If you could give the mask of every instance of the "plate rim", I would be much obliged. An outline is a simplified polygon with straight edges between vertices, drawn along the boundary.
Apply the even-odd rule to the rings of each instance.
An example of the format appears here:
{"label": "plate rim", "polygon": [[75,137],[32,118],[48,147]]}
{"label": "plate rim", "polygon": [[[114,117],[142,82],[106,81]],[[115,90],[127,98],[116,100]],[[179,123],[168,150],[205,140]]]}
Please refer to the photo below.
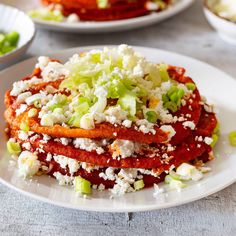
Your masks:
{"label": "plate rim", "polygon": [[[138,212],[158,210],[183,205],[206,197],[226,188],[227,187],[236,182],[236,176],[232,176],[226,183],[220,185],[220,186],[216,185],[212,187],[210,191],[206,191],[205,193],[198,196],[191,197],[183,201],[173,201],[166,203],[164,207],[153,204],[151,205],[134,205],[130,207],[118,208],[120,209],[108,208],[103,209],[101,208],[95,209],[86,204],[86,206],[82,205],[78,205],[52,200],[49,198],[32,193],[17,187],[10,183],[0,177],[0,183],[26,196],[40,201],[46,203],[61,207],[78,210],[84,210],[94,212],[111,212],[115,213],[122,212]],[[223,73],[227,78],[227,79],[236,82],[234,78],[223,71],[207,63],[197,59],[181,54],[166,50],[150,47],[143,47],[131,45],[135,50],[154,50],[159,51],[173,55],[182,57],[186,59],[190,59],[198,63],[204,64],[212,69],[217,70],[217,72]],[[105,47],[114,47],[118,45],[95,45],[93,46],[89,46],[75,47],[57,51],[56,52],[46,53],[46,55],[53,57],[54,55],[65,54],[72,51],[90,50],[95,48],[99,49]],[[5,73],[7,73],[15,67],[28,62],[35,60],[38,56],[35,56],[28,59],[24,60],[1,71],[0,72],[0,76]]]}
{"label": "plate rim", "polygon": [[[161,12],[150,14],[143,16],[126,19],[109,21],[103,21],[99,22],[93,21],[82,21],[78,23],[73,24],[69,24],[64,22],[56,22],[44,21],[36,19],[32,19],[36,26],[43,29],[49,29],[55,31],[63,31],[83,33],[107,32],[112,32],[133,29],[153,24],[162,21],[171,17],[185,10],[193,4],[196,0],[178,0],[181,1],[176,3],[171,7]],[[20,9],[25,11],[22,8]]]}

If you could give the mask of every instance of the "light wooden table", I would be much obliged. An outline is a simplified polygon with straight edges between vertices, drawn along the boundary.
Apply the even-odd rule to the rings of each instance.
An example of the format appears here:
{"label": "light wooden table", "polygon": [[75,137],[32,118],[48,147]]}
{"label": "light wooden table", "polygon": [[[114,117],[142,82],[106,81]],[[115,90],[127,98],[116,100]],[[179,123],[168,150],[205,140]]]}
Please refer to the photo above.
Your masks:
{"label": "light wooden table", "polygon": [[[54,206],[37,201],[21,195],[1,185],[0,186],[0,235],[23,235],[25,236],[32,235],[105,235],[191,235],[195,236],[202,235],[228,235],[232,236],[236,235],[236,184],[235,184],[218,193],[193,203],[169,209],[151,212],[135,213],[131,214],[129,221],[126,214],[96,213],[92,213],[66,209]],[[224,43],[206,21],[203,14],[200,0],[197,0],[195,4],[188,10],[181,14],[160,24],[133,31],[110,34],[82,35],[72,34],[63,34],[46,31],[38,31],[37,36],[33,44],[25,58],[35,55],[45,54],[50,51],[54,51],[72,47],[103,44],[118,44],[125,43],[133,45],[146,46],[164,49],[188,55],[209,63],[236,77],[236,47]]]}

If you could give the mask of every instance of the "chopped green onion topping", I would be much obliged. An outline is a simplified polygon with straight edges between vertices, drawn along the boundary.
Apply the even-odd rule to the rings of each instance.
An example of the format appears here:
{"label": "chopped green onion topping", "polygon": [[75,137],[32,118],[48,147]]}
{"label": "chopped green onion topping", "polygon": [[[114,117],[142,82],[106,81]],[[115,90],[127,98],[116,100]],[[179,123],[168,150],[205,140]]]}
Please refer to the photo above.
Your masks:
{"label": "chopped green onion topping", "polygon": [[20,124],[20,129],[25,132],[28,132],[30,129],[29,125],[27,124],[29,123],[23,122]]}
{"label": "chopped green onion topping", "polygon": [[87,180],[79,176],[75,177],[75,191],[81,194],[91,194],[91,183]]}
{"label": "chopped green onion topping", "polygon": [[177,92],[175,92],[171,94],[170,99],[172,102],[177,103],[179,98]]}
{"label": "chopped green onion topping", "polygon": [[162,81],[166,81],[170,80],[170,78],[168,72],[168,65],[166,64],[161,64],[158,66],[160,74]]}
{"label": "chopped green onion topping", "polygon": [[145,187],[144,181],[141,179],[142,180],[138,180],[134,182],[134,189],[137,191]]}
{"label": "chopped green onion topping", "polygon": [[42,101],[38,100],[34,102],[34,106],[37,108],[41,108],[42,104],[41,106],[41,102]]}
{"label": "chopped green onion topping", "polygon": [[177,111],[177,107],[176,103],[172,102],[166,102],[165,104],[164,102],[164,107],[169,110],[173,112],[176,112]]}
{"label": "chopped green onion topping", "polygon": [[122,109],[126,110],[130,115],[131,116],[135,116],[136,112],[136,97],[130,94],[127,94],[125,95],[118,100],[118,104],[122,107]]}
{"label": "chopped green onion topping", "polygon": [[174,178],[169,175],[168,174],[165,178],[165,183],[169,185],[170,187],[170,188],[179,190],[180,189],[185,188],[187,185],[181,181],[179,180],[174,179]]}
{"label": "chopped green onion topping", "polygon": [[49,10],[45,8],[46,9],[33,10],[28,12],[28,14],[31,18],[47,21],[49,21],[62,22],[64,18],[63,14],[59,11],[57,10]]}
{"label": "chopped green onion topping", "polygon": [[179,176],[174,170],[173,172],[173,170],[169,172],[169,174],[173,179],[177,180],[181,180],[180,174]]}
{"label": "chopped green onion topping", "polygon": [[0,33],[0,55],[3,55],[12,51],[16,48],[20,37],[19,33],[15,31],[13,31],[7,34],[3,33]]}
{"label": "chopped green onion topping", "polygon": [[219,137],[218,136],[217,134],[213,134],[212,136],[212,140],[213,140],[211,144],[211,147],[214,148],[217,142]]}
{"label": "chopped green onion topping", "polygon": [[10,154],[17,155],[21,152],[21,148],[20,144],[15,142],[9,141],[7,143],[7,149]]}
{"label": "chopped green onion topping", "polygon": [[152,111],[148,111],[147,113],[146,111],[146,116],[148,121],[152,123],[156,123],[156,122],[158,118],[158,116],[156,112]]}
{"label": "chopped green onion topping", "polygon": [[178,92],[178,88],[176,86],[172,86],[168,91],[167,94],[169,98],[173,93]]}
{"label": "chopped green onion topping", "polygon": [[229,140],[229,141],[231,145],[232,146],[236,147],[236,131],[231,131],[233,132],[230,132],[228,136]]}
{"label": "chopped green onion topping", "polygon": [[164,95],[163,93],[162,98],[163,103],[169,102],[169,99],[167,95],[165,93]]}
{"label": "chopped green onion topping", "polygon": [[174,85],[167,91],[167,94],[163,94],[162,97],[164,107],[169,110],[173,112],[176,112],[181,105],[181,100],[185,94],[184,90],[183,89],[179,89],[178,87]]}
{"label": "chopped green onion topping", "polygon": [[35,108],[31,108],[28,112],[28,117],[32,118],[33,116],[34,118],[37,114],[37,109]]}
{"label": "chopped green onion topping", "polygon": [[108,0],[97,0],[97,5],[99,9],[100,7],[100,9],[108,7]]}
{"label": "chopped green onion topping", "polygon": [[218,134],[220,130],[220,125],[219,121],[218,121],[216,126],[214,130],[213,131],[214,134]]}
{"label": "chopped green onion topping", "polygon": [[185,84],[188,89],[192,91],[194,91],[196,89],[196,85],[193,83],[187,83]]}

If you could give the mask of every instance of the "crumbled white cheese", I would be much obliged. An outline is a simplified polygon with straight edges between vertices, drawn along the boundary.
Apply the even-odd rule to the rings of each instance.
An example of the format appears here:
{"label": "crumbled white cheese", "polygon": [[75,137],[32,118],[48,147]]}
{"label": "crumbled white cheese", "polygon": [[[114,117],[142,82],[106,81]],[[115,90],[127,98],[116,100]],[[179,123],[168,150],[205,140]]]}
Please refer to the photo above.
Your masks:
{"label": "crumbled white cheese", "polygon": [[56,62],[49,62],[44,68],[42,71],[42,77],[45,82],[54,81],[61,79],[65,77],[68,77],[69,73],[69,72],[65,67],[63,64]]}
{"label": "crumbled white cheese", "polygon": [[159,128],[164,132],[167,133],[168,137],[168,141],[170,141],[172,137],[176,134],[176,132],[172,126],[170,125],[163,125]]}
{"label": "crumbled white cheese", "polygon": [[24,80],[18,81],[13,84],[13,88],[10,93],[11,96],[17,96],[29,89],[30,86],[36,84],[38,84],[42,82],[42,80],[37,78],[38,77],[33,77],[29,80]]}
{"label": "crumbled white cheese", "polygon": [[159,9],[159,7],[158,3],[153,2],[149,1],[146,3],[146,9],[150,11],[155,11]]}
{"label": "crumbled white cheese", "polygon": [[213,141],[213,139],[209,137],[206,137],[205,136],[204,141],[207,145],[211,145],[211,144]]}
{"label": "crumbled white cheese", "polygon": [[214,111],[214,105],[212,105],[204,103],[204,105],[203,106],[205,111],[209,113],[213,113]]}
{"label": "crumbled white cheese", "polygon": [[79,162],[74,159],[66,157],[67,156],[59,155],[54,155],[53,158],[58,164],[59,162],[60,167],[64,169],[68,166],[70,174],[75,174],[73,173],[77,172],[80,167],[80,166]]}
{"label": "crumbled white cheese", "polygon": [[127,128],[130,128],[132,125],[132,121],[127,119],[123,121],[122,124],[124,126]]}
{"label": "crumbled white cheese", "polygon": [[31,137],[30,138],[31,143],[33,141],[34,141],[40,137],[40,135],[36,134],[34,135]]}
{"label": "crumbled white cheese", "polygon": [[59,182],[59,185],[72,185],[75,178],[71,176],[65,175],[63,175],[59,172],[54,172],[53,175]]}
{"label": "crumbled white cheese", "polygon": [[154,135],[155,135],[156,131],[154,128],[154,124],[147,121],[148,120],[142,119],[141,120],[137,120],[136,123],[137,127],[138,125],[138,130],[144,133],[144,134],[151,133]]}
{"label": "crumbled white cheese", "polygon": [[117,106],[111,107],[110,107],[104,112],[106,121],[112,124],[121,124],[122,122],[123,121],[127,119],[128,113],[122,109],[118,104]]}
{"label": "crumbled white cheese", "polygon": [[136,150],[136,147],[134,142],[127,140],[116,139],[111,145],[110,148],[112,152],[112,157],[115,158],[119,157],[124,158],[132,156]]}
{"label": "crumbled white cheese", "polygon": [[193,130],[195,129],[195,125],[194,122],[190,121],[187,121],[183,122],[184,129],[185,128],[191,128],[189,129]]}
{"label": "crumbled white cheese", "polygon": [[46,161],[50,162],[51,161],[53,157],[51,153],[47,153]]}
{"label": "crumbled white cheese", "polygon": [[35,175],[38,171],[41,165],[37,155],[31,152],[27,151],[23,151],[19,156],[18,161],[19,172],[20,176],[27,177],[27,176],[31,176]]}
{"label": "crumbled white cheese", "polygon": [[100,191],[106,190],[105,189],[105,184],[104,186],[101,182],[101,185],[100,183],[97,189]]}
{"label": "crumbled white cheese", "polygon": [[75,147],[75,148],[79,148],[83,150],[90,151],[88,152],[95,151],[99,154],[105,153],[104,152],[104,150],[99,143],[100,142],[95,141],[91,139],[85,138],[78,138],[74,139],[73,143]]}
{"label": "crumbled white cheese", "polygon": [[16,101],[18,103],[24,103],[26,99],[32,95],[32,93],[28,91],[29,92],[25,92],[18,95]]}
{"label": "crumbled white cheese", "polygon": [[18,138],[24,141],[27,140],[29,136],[28,133],[20,130],[19,132],[18,130]]}
{"label": "crumbled white cheese", "polygon": [[31,148],[31,144],[28,142],[26,142],[22,144],[22,147],[26,149],[26,150],[30,150]]}
{"label": "crumbled white cheese", "polygon": [[67,138],[60,138],[60,142],[65,146],[67,146],[71,140]]}
{"label": "crumbled white cheese", "polygon": [[15,110],[16,114],[16,116],[18,116],[27,110],[27,105],[25,104],[21,104],[19,108]]}
{"label": "crumbled white cheese", "polygon": [[35,67],[36,68],[40,68],[41,70],[45,70],[44,69],[48,64],[50,62],[50,58],[45,56],[41,56],[39,57],[38,58],[38,62]]}
{"label": "crumbled white cheese", "polygon": [[78,15],[74,13],[73,13],[69,15],[66,20],[68,23],[77,23],[80,19]]}

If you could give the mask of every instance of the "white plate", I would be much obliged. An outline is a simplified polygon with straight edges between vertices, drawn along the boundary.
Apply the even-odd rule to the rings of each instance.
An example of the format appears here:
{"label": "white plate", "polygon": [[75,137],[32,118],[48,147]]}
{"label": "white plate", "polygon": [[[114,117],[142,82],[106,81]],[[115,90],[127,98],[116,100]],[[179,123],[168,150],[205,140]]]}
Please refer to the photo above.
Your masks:
{"label": "white plate", "polygon": [[16,31],[20,34],[20,38],[16,49],[4,55],[0,56],[0,63],[6,63],[13,60],[18,58],[24,54],[32,42],[35,35],[35,27],[33,21],[23,12],[15,8],[1,4],[0,5],[0,31],[7,32]]}
{"label": "white plate", "polygon": [[[189,183],[189,186],[181,192],[173,191],[163,194],[156,200],[153,196],[153,188],[149,188],[135,193],[131,193],[119,198],[109,199],[110,194],[109,191],[101,192],[95,192],[91,198],[85,199],[76,196],[75,191],[68,187],[59,186],[55,179],[44,176],[35,178],[32,182],[24,180],[18,177],[16,167],[9,166],[9,156],[6,152],[4,134],[4,122],[1,116],[0,121],[0,181],[12,188],[31,197],[50,203],[70,208],[93,211],[114,212],[127,212],[153,210],[179,205],[205,197],[218,191],[226,187],[236,181],[236,148],[232,148],[224,140],[227,133],[233,129],[236,130],[236,125],[235,121],[236,113],[236,80],[215,68],[207,64],[188,57],[161,50],[137,47],[135,48],[149,59],[157,63],[163,61],[170,64],[185,67],[189,75],[193,77],[202,93],[210,100],[217,104],[219,111],[218,115],[221,125],[221,130],[222,134],[219,143],[216,147],[217,158],[208,165],[212,167],[212,172],[205,175],[201,181]],[[11,67],[0,73],[1,86],[0,89],[0,115],[4,110],[3,100],[5,91],[10,88],[12,83],[25,76],[30,74],[37,59],[32,58]],[[99,46],[93,46],[66,50],[55,54],[49,55],[53,58],[65,60],[73,54],[95,48],[99,48]]]}
{"label": "white plate", "polygon": [[[101,22],[81,22],[72,24],[64,23],[59,23],[35,20],[36,25],[42,28],[57,31],[73,32],[84,33],[109,32],[120,31],[125,30],[132,29],[153,24],[159,22],[172,16],[182,11],[192,4],[195,0],[176,0],[176,3],[168,9],[164,11],[158,13],[154,13],[149,15],[124,20]],[[40,6],[40,0],[10,0],[12,1],[6,0],[2,0],[2,2],[5,2],[25,11],[31,10]]]}

